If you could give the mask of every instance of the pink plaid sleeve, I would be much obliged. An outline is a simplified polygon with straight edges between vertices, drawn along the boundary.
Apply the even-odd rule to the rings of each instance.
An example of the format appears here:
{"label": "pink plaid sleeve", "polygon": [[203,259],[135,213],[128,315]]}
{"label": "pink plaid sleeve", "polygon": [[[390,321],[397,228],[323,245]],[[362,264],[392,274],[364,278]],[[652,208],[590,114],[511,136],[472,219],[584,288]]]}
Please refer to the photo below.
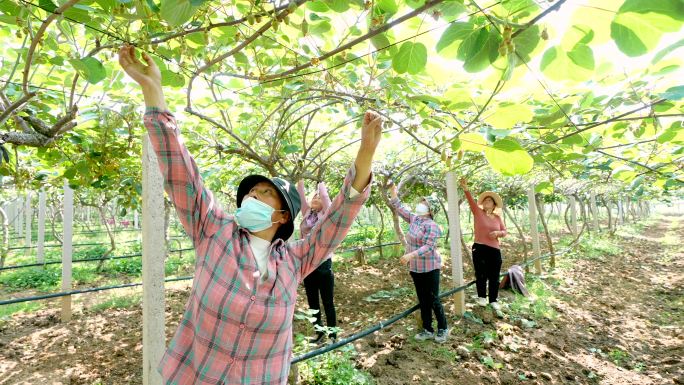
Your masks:
{"label": "pink plaid sleeve", "polygon": [[371,181],[360,194],[351,198],[352,182],[355,177],[355,167],[352,166],[346,176],[341,191],[332,202],[330,207],[324,214],[318,223],[304,239],[288,244],[288,251],[295,261],[295,266],[298,273],[297,279],[300,281],[325,261],[345,237],[359,212],[370,193]]}
{"label": "pink plaid sleeve", "polygon": [[390,204],[394,207],[398,215],[407,222],[410,223],[415,219],[413,214],[402,205],[400,200],[398,198],[390,200]]}
{"label": "pink plaid sleeve", "polygon": [[329,194],[326,186],[324,182],[320,182],[318,185],[318,190],[319,198],[321,199],[322,209],[321,211],[327,211],[330,206],[332,202],[329,196]]}
{"label": "pink plaid sleeve", "polygon": [[151,142],[157,156],[160,169],[164,179],[166,191],[177,211],[181,223],[196,246],[200,239],[210,236],[218,230],[223,214],[221,210],[217,208],[213,195],[204,185],[195,162],[184,145],[174,116],[169,111],[163,111],[157,108],[148,108],[144,117],[144,124],[148,131]]}

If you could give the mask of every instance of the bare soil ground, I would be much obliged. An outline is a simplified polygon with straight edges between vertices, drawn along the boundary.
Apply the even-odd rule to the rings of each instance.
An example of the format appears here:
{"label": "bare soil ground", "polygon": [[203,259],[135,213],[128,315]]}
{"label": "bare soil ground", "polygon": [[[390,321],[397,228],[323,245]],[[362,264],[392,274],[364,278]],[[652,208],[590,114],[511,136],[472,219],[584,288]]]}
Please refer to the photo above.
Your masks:
{"label": "bare soil ground", "polygon": [[[442,346],[431,341],[419,343],[412,339],[417,330],[415,318],[408,318],[380,332],[355,342],[357,367],[370,373],[378,384],[655,384],[684,384],[684,248],[680,244],[684,236],[684,218],[667,216],[636,236],[615,238],[616,246],[623,252],[590,257],[559,257],[559,268],[545,277],[537,284],[546,291],[535,303],[525,302],[508,292],[502,292],[504,305],[503,318],[496,317],[489,309],[472,307],[472,289],[466,293],[470,317],[448,317],[452,331],[449,341]],[[71,322],[59,323],[59,301],[46,302],[47,310],[15,315],[0,325],[0,384],[142,384],[141,310],[140,305],[97,311],[89,307],[111,294],[93,294],[81,299]],[[347,335],[388,318],[413,304],[415,297],[408,273],[395,260],[382,259],[376,263],[363,266],[343,266],[336,270],[336,302],[340,326]],[[167,338],[172,337],[190,291],[187,282],[167,285]],[[311,333],[311,326],[297,320],[295,333]],[[301,289],[298,309],[306,309],[305,295]],[[448,269],[444,269],[442,289],[449,287]],[[453,302],[444,301],[447,314],[453,314]],[[136,293],[140,290],[123,290],[115,294]]]}

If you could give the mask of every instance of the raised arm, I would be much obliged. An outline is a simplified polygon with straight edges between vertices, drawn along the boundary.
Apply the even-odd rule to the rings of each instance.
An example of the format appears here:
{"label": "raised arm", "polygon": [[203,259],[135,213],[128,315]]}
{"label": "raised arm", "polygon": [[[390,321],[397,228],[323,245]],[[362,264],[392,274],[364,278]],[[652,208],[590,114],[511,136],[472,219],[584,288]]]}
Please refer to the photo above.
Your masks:
{"label": "raised arm", "polygon": [[462,178],[460,181],[460,184],[463,190],[470,207],[471,210],[473,214],[479,214],[481,210],[480,209],[477,205],[472,196],[468,188],[466,180]]}
{"label": "raised arm", "polygon": [[303,180],[299,180],[297,184],[297,190],[300,196],[301,208],[302,217],[306,216],[309,210],[309,207],[307,197],[305,192],[305,188]]}
{"label": "raised arm", "polygon": [[158,68],[147,54],[142,55],[148,65],[143,64],[136,58],[132,47],[123,47],[119,53],[119,62],[122,67],[142,88],[147,109],[144,120],[152,145],[157,156],[160,169],[164,179],[166,191],[177,210],[180,220],[188,234],[195,244],[201,238],[215,232],[219,226],[218,217],[222,215],[218,209],[212,193],[205,187],[195,162],[184,145],[182,140],[174,117],[167,111],[161,84],[161,76]]}
{"label": "raised arm", "polygon": [[329,196],[329,194],[326,186],[324,182],[320,182],[318,185],[318,194],[321,201],[322,209],[323,212],[327,211],[329,207],[330,207],[332,202]]}
{"label": "raised arm", "polygon": [[390,203],[396,211],[397,215],[409,223],[414,220],[413,216],[401,203],[399,199],[396,185],[392,184],[390,187]]}
{"label": "raised arm", "polygon": [[333,201],[321,220],[304,239],[288,245],[290,253],[295,259],[298,269],[300,280],[316,269],[341,242],[345,237],[364,203],[370,193],[371,171],[371,165],[373,157],[381,136],[381,117],[371,112],[366,112],[363,123],[361,145],[354,166],[349,170],[339,194]]}

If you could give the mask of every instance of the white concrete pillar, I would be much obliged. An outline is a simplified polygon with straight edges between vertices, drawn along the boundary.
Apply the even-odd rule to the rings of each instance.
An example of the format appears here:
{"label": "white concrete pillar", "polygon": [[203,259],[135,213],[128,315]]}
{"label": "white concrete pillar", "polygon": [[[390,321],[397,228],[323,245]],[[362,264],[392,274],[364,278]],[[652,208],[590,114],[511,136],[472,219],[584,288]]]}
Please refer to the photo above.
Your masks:
{"label": "white concrete pillar", "polygon": [[[539,235],[537,224],[537,212],[535,194],[535,186],[533,183],[528,190],[529,215],[531,238],[532,236],[533,250],[533,258],[537,258],[541,255]],[[535,273],[539,275],[542,273],[541,260],[537,259],[535,262]]]}
{"label": "white concrete pillar", "polygon": [[[31,192],[27,192],[26,196],[25,205],[25,247],[32,247],[32,215],[33,213],[31,201],[32,196]],[[30,254],[31,249],[27,248],[25,253]]]}
{"label": "white concrete pillar", "polygon": [[569,202],[571,218],[570,225],[573,236],[577,236],[579,231],[578,229],[577,216],[577,207],[576,200],[574,196],[570,196],[569,198]]}
{"label": "white concrete pillar", "polygon": [[[460,212],[458,193],[458,183],[456,175],[453,171],[449,171],[446,175],[447,198],[448,204],[449,234],[450,250],[452,265],[452,281],[455,288],[464,285],[463,274],[463,267],[461,241]],[[465,295],[464,291],[457,292],[454,297],[455,305],[456,314],[463,317],[465,310]]]}
{"label": "white concrete pillar", "polygon": [[[70,291],[72,288],[72,262],[73,240],[73,205],[74,197],[73,190],[69,187],[67,179],[64,182],[63,209],[63,231],[62,254],[62,291]],[[67,322],[71,320],[72,313],[71,308],[71,296],[66,296],[62,298],[62,322]]]}
{"label": "white concrete pillar", "polygon": [[592,214],[592,229],[596,232],[600,231],[599,230],[599,221],[598,210],[596,202],[595,194],[594,194],[593,190],[590,190],[590,202]]}
{"label": "white concrete pillar", "polygon": [[133,226],[135,229],[139,229],[139,215],[137,209],[134,212],[133,222]]}
{"label": "white concrete pillar", "polygon": [[143,303],[143,385],[162,385],[162,379],[156,368],[165,351],[165,329],[164,262],[166,253],[165,246],[164,223],[164,199],[163,180],[152,145],[147,134],[143,136],[143,175],[142,188],[143,192],[142,203],[142,230],[143,242],[142,247]]}
{"label": "white concrete pillar", "polygon": [[45,230],[46,206],[46,194],[44,191],[40,191],[39,196],[38,228],[37,249],[37,263],[44,263],[44,252]]}
{"label": "white concrete pillar", "polygon": [[20,239],[24,237],[24,216],[25,200],[24,196],[21,196],[17,202],[17,214],[16,229],[17,235]]}

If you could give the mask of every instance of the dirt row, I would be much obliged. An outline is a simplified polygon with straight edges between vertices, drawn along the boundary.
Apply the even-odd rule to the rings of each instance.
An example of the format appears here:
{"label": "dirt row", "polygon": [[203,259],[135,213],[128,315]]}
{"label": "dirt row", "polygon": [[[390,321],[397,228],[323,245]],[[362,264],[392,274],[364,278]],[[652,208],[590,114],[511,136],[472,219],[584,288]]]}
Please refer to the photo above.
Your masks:
{"label": "dirt row", "polygon": [[[680,361],[684,354],[683,334],[684,263],[681,258],[684,250],[676,241],[684,238],[684,223],[678,217],[665,217],[651,225],[638,237],[616,238],[617,247],[625,252],[589,258],[576,255],[538,283],[546,292],[535,302],[516,300],[511,293],[503,293],[504,310],[502,319],[487,310],[472,307],[471,290],[467,294],[468,317],[458,319],[450,315],[451,337],[446,345],[431,342],[418,343],[411,338],[417,329],[414,317],[354,343],[356,366],[372,375],[377,384],[659,384],[684,383],[684,367]],[[140,305],[94,312],[86,307],[76,312],[71,322],[63,324],[58,320],[58,301],[48,303],[48,309],[28,314],[19,314],[0,324],[0,384],[140,384],[142,352],[140,325],[142,318]],[[336,302],[340,326],[347,335],[387,318],[415,303],[410,277],[402,266],[389,258],[370,265],[341,267],[336,272]],[[167,337],[171,337],[181,316],[189,291],[188,283],[175,283],[167,291]],[[297,320],[294,333],[310,333],[310,325]],[[307,309],[303,289],[299,296],[298,309]],[[96,302],[110,294],[94,294],[87,302]],[[454,314],[453,305],[448,299],[445,303],[448,314]],[[445,270],[443,289],[450,284]]]}

